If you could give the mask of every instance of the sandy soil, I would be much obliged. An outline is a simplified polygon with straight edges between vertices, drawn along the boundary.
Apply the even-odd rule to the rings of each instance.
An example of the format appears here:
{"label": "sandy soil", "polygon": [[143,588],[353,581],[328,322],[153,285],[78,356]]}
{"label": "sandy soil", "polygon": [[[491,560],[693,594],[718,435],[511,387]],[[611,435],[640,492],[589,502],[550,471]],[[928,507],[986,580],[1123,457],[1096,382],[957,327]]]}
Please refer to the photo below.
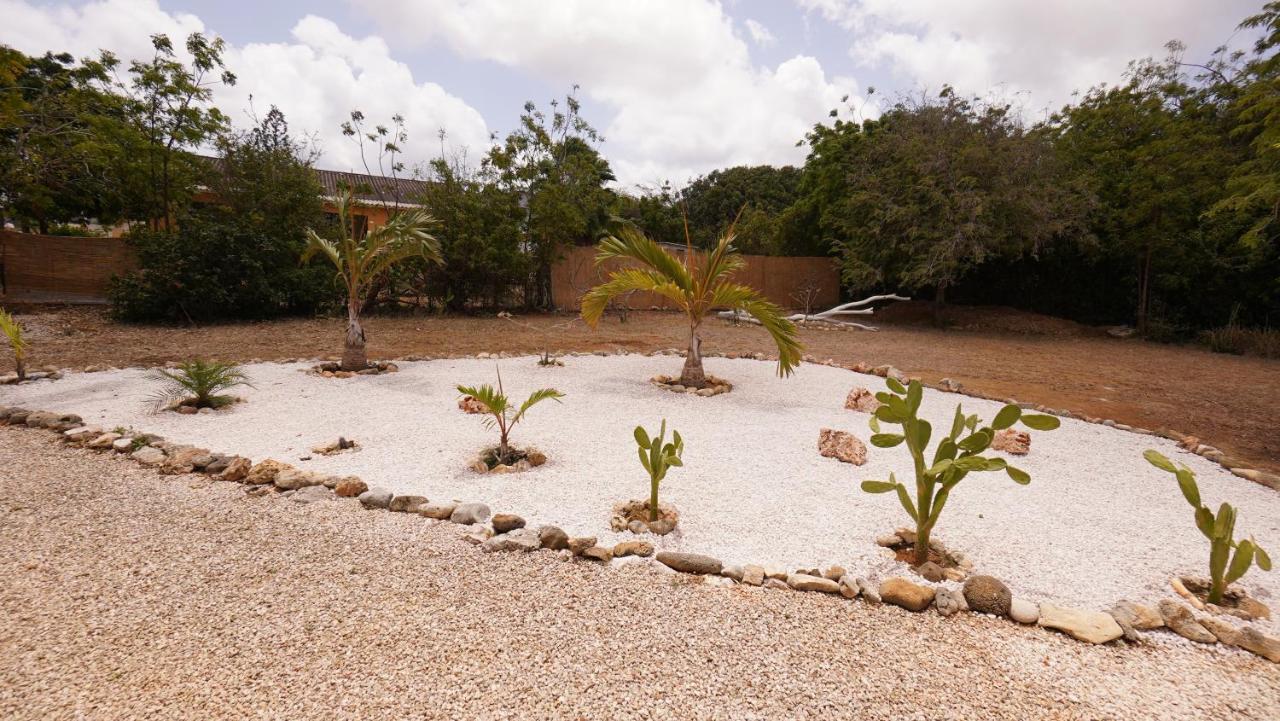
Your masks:
{"label": "sandy soil", "polygon": [[658,575],[646,568],[604,569],[585,562],[564,562],[552,553],[486,555],[459,540],[459,528],[404,514],[360,510],[352,499],[301,505],[279,498],[250,498],[241,487],[189,476],[162,478],[127,461],[59,447],[45,432],[0,428],[0,616],[0,716],[7,719],[224,718],[446,719],[604,718],[673,719],[1120,719],[1198,718],[1273,719],[1280,715],[1280,669],[1245,653],[1184,647],[1092,647],[1049,632],[967,613],[948,619],[813,594],[690,585],[688,577]]}
{"label": "sandy soil", "polygon": [[[1280,361],[1216,354],[1197,348],[1114,339],[1068,322],[1009,311],[955,309],[956,329],[941,331],[913,324],[884,326],[879,333],[801,331],[809,354],[849,363],[890,364],[932,382],[947,376],[973,390],[1004,395],[1151,429],[1166,427],[1195,435],[1250,465],[1280,472]],[[239,360],[326,356],[341,352],[342,322],[334,319],[292,320],[195,328],[162,328],[111,323],[100,308],[31,308],[19,316],[32,330],[31,363],[62,366],[155,364],[200,355]],[[633,313],[625,324],[610,316],[594,331],[569,316],[531,316],[512,321],[493,317],[372,317],[367,322],[371,356],[458,355],[487,351],[535,352],[545,348],[565,350],[627,349],[638,350],[683,346],[683,324],[672,313]],[[770,344],[764,331],[710,320],[704,330],[706,350],[770,352]],[[886,312],[886,319],[918,320],[910,307]],[[9,359],[2,358],[0,372],[8,368]]]}
{"label": "sandy soil", "polygon": [[[632,430],[637,423],[655,429],[663,418],[685,438],[684,468],[673,470],[662,485],[662,498],[682,511],[676,532],[657,541],[660,549],[711,554],[731,565],[753,563],[791,568],[841,566],[875,581],[910,572],[873,543],[876,537],[910,522],[895,496],[863,493],[858,482],[909,473],[912,461],[905,447],[868,449],[866,464],[859,467],[818,456],[819,429],[836,428],[869,439],[868,415],[842,408],[850,387],[883,388],[882,378],[806,363],[792,378],[777,378],[775,362],[709,357],[707,371],[738,384],[731,393],[709,399],[670,393],[646,381],[679,359],[633,355],[567,357],[565,367],[540,368],[532,355],[499,361],[505,386],[517,404],[535,388],[553,386],[566,394],[562,402],[536,406],[511,435],[516,444],[534,444],[549,456],[545,465],[525,473],[479,475],[467,468],[474,455],[498,438],[482,419],[458,410],[456,385],[492,382],[495,362],[471,358],[404,363],[399,373],[342,380],[308,375],[305,364],[246,364],[253,387],[235,389],[246,401],[220,413],[190,416],[154,411],[155,380],[139,370],[71,374],[58,381],[0,387],[0,404],[81,414],[90,424],[139,428],[179,443],[286,462],[332,475],[358,475],[371,484],[436,500],[484,501],[496,511],[517,512],[534,526],[553,523],[574,536],[597,536],[608,546],[635,536],[609,532],[609,510],[616,501],[648,497],[647,477],[637,461]],[[1067,418],[1055,432],[1033,432],[1030,455],[1005,457],[1034,478],[1029,486],[1018,486],[1002,473],[973,473],[953,493],[934,536],[970,556],[979,571],[1000,577],[1022,598],[1105,611],[1122,598],[1153,603],[1168,595],[1171,574],[1203,574],[1209,551],[1173,478],[1144,461],[1142,451],[1153,447],[1196,471],[1201,494],[1212,508],[1225,499],[1242,509],[1236,533],[1280,550],[1280,495],[1161,439]],[[1002,404],[929,390],[920,409],[939,434],[949,427],[957,403],[989,420]],[[1241,581],[1250,594],[1269,603],[1280,597],[1280,574],[1258,572]],[[325,457],[309,450],[341,436],[359,442],[359,450]]]}

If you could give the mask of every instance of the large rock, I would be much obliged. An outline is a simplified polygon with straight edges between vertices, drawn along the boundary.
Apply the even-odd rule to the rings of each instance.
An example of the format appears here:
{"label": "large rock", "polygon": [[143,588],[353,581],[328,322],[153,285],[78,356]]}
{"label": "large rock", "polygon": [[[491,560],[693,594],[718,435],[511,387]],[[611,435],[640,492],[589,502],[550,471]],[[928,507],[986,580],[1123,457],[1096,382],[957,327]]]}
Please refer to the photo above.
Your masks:
{"label": "large rock", "polygon": [[164,452],[158,448],[151,446],[143,446],[132,453],[130,458],[146,466],[156,466],[164,462],[166,457]]}
{"label": "large rock", "polygon": [[647,557],[652,556],[655,550],[653,544],[647,541],[639,540],[632,540],[620,542],[613,547],[612,552],[613,557],[618,558],[629,556]]}
{"label": "large rock", "polygon": [[331,492],[322,485],[311,485],[296,490],[289,494],[289,500],[297,503],[306,504],[331,498]]}
{"label": "large rock", "polygon": [[1007,428],[996,432],[992,440],[990,448],[996,451],[1002,451],[1014,455],[1026,455],[1029,451],[1031,437],[1029,433],[1011,428]]}
{"label": "large rock", "polygon": [[102,434],[87,442],[86,447],[97,450],[104,450],[111,449],[113,444],[121,438],[120,434],[113,432],[108,432]]}
{"label": "large rock", "polygon": [[254,485],[273,484],[277,476],[282,471],[291,468],[291,466],[272,459],[267,459],[253,466],[244,480],[247,484]]}
{"label": "large rock", "polygon": [[246,480],[252,468],[252,462],[247,458],[237,456],[231,459],[227,464],[215,477],[217,480],[236,482],[242,482]]}
{"label": "large rock", "polygon": [[612,551],[608,548],[596,545],[583,550],[580,557],[586,558],[608,564],[612,559]]}
{"label": "large rock", "polygon": [[692,553],[674,552],[660,552],[655,556],[659,562],[677,571],[695,574],[719,574],[723,567],[720,560],[710,556]]}
{"label": "large rock", "polygon": [[914,612],[919,612],[928,608],[935,598],[935,591],[933,587],[916,584],[903,578],[894,577],[884,580],[879,587],[879,596],[886,603],[893,604]]}
{"label": "large rock", "polygon": [[1037,623],[1040,614],[1039,605],[1031,601],[1020,598],[1013,598],[1010,605],[1009,617],[1016,622],[1029,625]]}
{"label": "large rock", "polygon": [[393,499],[393,494],[388,490],[382,488],[374,487],[360,494],[357,498],[362,505],[366,508],[377,509],[384,509],[388,507]]}
{"label": "large rock", "polygon": [[287,466],[274,475],[273,484],[281,490],[295,490],[312,486],[323,485],[323,477],[314,473]]}
{"label": "large rock", "polygon": [[1126,640],[1133,641],[1140,641],[1141,637],[1138,631],[1163,627],[1163,620],[1158,611],[1150,607],[1125,600],[1117,602],[1111,609],[1110,613],[1122,629]]}
{"label": "large rock", "polygon": [[873,413],[878,409],[881,404],[871,391],[861,387],[855,387],[849,393],[846,398],[844,405],[845,409],[868,413]]}
{"label": "large rock", "polygon": [[458,505],[453,511],[450,516],[450,521],[458,524],[469,525],[479,523],[483,523],[488,520],[491,514],[490,508],[486,505],[482,503],[464,503]]}
{"label": "large rock", "polygon": [[438,520],[449,520],[452,514],[458,505],[452,502],[437,502],[424,504],[419,510],[419,514],[427,518]]}
{"label": "large rock", "polygon": [[987,575],[975,575],[966,580],[963,587],[963,594],[970,609],[976,612],[1002,616],[1008,615],[1012,598],[1011,592],[1005,584],[998,579]]}
{"label": "large rock", "polygon": [[577,537],[568,539],[566,546],[573,556],[580,556],[588,549],[595,546],[597,542],[597,537]]}
{"label": "large rock", "polygon": [[568,548],[569,539],[566,533],[558,527],[550,525],[543,525],[538,530],[539,539],[543,547],[554,550],[562,550]]}
{"label": "large rock", "polygon": [[517,515],[508,513],[499,513],[494,515],[491,523],[496,534],[504,534],[524,527],[526,522],[523,518]]}
{"label": "large rock", "polygon": [[103,429],[98,426],[81,426],[63,432],[63,437],[71,443],[82,444],[103,434]]}
{"label": "large rock", "polygon": [[1079,640],[1100,645],[1119,638],[1123,635],[1123,629],[1109,613],[1061,607],[1046,603],[1041,605],[1038,623],[1043,627],[1061,631]]}
{"label": "large rock", "polygon": [[351,476],[340,479],[334,487],[335,494],[339,497],[356,497],[369,489],[367,483],[358,477]]}
{"label": "large rock", "polygon": [[209,450],[187,446],[182,446],[171,450],[161,467],[161,473],[173,475],[178,475],[195,472],[195,461],[209,455]]}
{"label": "large rock", "polygon": [[962,611],[968,610],[967,604],[961,591],[944,587],[940,587],[936,590],[935,601],[935,606],[941,616],[946,617]]}
{"label": "large rock", "polygon": [[819,451],[821,456],[833,458],[858,466],[865,464],[867,450],[862,441],[848,432],[824,428],[820,430]]}
{"label": "large rock", "polygon": [[124,437],[119,437],[114,441],[113,441],[111,446],[114,451],[118,453],[131,453],[134,449],[134,438],[126,436]]}
{"label": "large rock", "polygon": [[396,495],[392,500],[388,506],[389,510],[394,512],[415,513],[419,513],[420,509],[427,503],[428,499],[419,495]]}
{"label": "large rock", "polygon": [[1217,642],[1217,637],[1198,621],[1189,607],[1172,599],[1165,598],[1161,600],[1157,606],[1165,626],[1179,635],[1192,641],[1199,643],[1212,644]]}
{"label": "large rock", "polygon": [[787,585],[798,591],[810,591],[836,594],[840,592],[840,586],[838,582],[823,577],[805,574],[793,573],[786,578]]}
{"label": "large rock", "polygon": [[749,564],[743,567],[742,583],[753,586],[762,586],[765,577],[763,567],[753,564]]}
{"label": "large rock", "polygon": [[506,533],[496,535],[480,544],[482,549],[487,552],[504,551],[521,551],[528,552],[538,550],[542,546],[537,532],[531,529],[521,527]]}

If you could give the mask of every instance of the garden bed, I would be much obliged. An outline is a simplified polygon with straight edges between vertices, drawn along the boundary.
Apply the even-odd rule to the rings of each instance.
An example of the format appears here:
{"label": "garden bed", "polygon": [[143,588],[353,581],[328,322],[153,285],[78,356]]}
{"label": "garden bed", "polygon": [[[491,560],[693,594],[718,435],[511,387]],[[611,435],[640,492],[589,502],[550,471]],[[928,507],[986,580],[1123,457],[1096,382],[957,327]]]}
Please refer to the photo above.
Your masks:
{"label": "garden bed", "polygon": [[[256,386],[239,392],[247,400],[225,413],[185,417],[153,412],[148,400],[155,387],[140,369],[69,375],[59,381],[0,389],[0,402],[81,414],[90,424],[144,428],[176,441],[284,462],[330,474],[355,475],[394,491],[435,499],[472,498],[521,514],[532,527],[552,522],[573,536],[597,536],[604,546],[637,537],[608,527],[611,508],[619,498],[645,497],[648,477],[635,459],[634,425],[654,426],[662,417],[685,438],[684,468],[673,469],[662,485],[662,501],[680,509],[680,526],[666,537],[646,536],[660,549],[712,554],[728,564],[761,563],[787,568],[837,565],[873,579],[906,574],[905,566],[874,540],[907,520],[895,497],[860,492],[858,481],[906,474],[911,465],[904,448],[869,448],[866,465],[856,467],[817,455],[819,428],[842,429],[868,439],[867,415],[842,408],[851,387],[883,388],[881,378],[806,363],[791,379],[778,379],[773,362],[708,358],[707,371],[734,383],[735,390],[715,403],[662,390],[648,382],[654,374],[679,370],[678,357],[579,357],[556,373],[555,386],[566,394],[563,404],[540,405],[516,430],[512,442],[541,448],[551,459],[534,474],[481,475],[466,468],[476,451],[497,440],[478,417],[458,413],[455,384],[485,382],[493,373],[493,360],[467,359],[401,363],[401,373],[360,377],[339,385],[307,374],[308,363],[250,365],[244,368]],[[934,537],[974,561],[975,571],[1003,578],[1018,597],[1104,609],[1120,598],[1151,601],[1167,597],[1170,576],[1203,573],[1209,552],[1173,479],[1141,459],[1143,449],[1154,448],[1195,470],[1206,502],[1229,501],[1242,510],[1237,528],[1274,552],[1280,545],[1280,493],[1233,476],[1216,464],[1181,450],[1171,441],[1064,418],[1060,430],[1034,434],[1029,455],[1014,461],[1033,476],[1030,486],[1018,486],[1002,474],[973,474],[954,492]],[[927,390],[921,412],[941,428],[961,401],[967,411],[991,417],[1000,404]],[[500,360],[505,386],[518,396],[548,383],[532,356]],[[361,451],[302,461],[318,438],[359,437]],[[1271,604],[1280,596],[1280,574],[1253,572],[1242,581],[1250,595]]]}

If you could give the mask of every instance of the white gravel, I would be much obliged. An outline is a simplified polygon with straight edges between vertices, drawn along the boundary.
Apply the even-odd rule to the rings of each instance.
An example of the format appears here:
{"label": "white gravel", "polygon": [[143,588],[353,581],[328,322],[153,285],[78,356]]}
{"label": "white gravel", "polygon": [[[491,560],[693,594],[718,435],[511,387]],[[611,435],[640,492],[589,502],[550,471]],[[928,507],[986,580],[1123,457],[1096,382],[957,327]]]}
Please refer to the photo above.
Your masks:
{"label": "white gravel", "polygon": [[[654,430],[663,417],[686,438],[685,468],[671,470],[661,496],[682,511],[678,532],[657,541],[660,548],[713,554],[728,564],[755,562],[786,567],[839,565],[874,578],[905,572],[872,539],[909,521],[893,495],[865,495],[858,482],[911,473],[906,449],[870,449],[867,465],[856,467],[817,455],[819,428],[845,429],[868,439],[867,415],[842,409],[845,394],[855,385],[880,390],[883,379],[807,364],[792,379],[777,379],[773,362],[708,358],[707,371],[736,383],[732,393],[708,399],[671,394],[646,382],[653,374],[678,372],[679,358],[634,356],[568,358],[564,368],[538,368],[531,357],[499,360],[507,390],[518,402],[535,387],[554,386],[567,394],[563,404],[543,403],[514,431],[513,442],[541,447],[551,460],[529,473],[481,477],[465,468],[470,457],[497,437],[479,419],[457,410],[455,385],[493,381],[495,361],[466,359],[403,363],[400,373],[342,380],[306,375],[303,364],[260,364],[246,367],[256,387],[236,391],[248,400],[227,413],[192,416],[153,412],[147,400],[155,386],[140,369],[69,375],[61,380],[0,389],[0,404],[79,413],[91,424],[134,426],[177,441],[332,473],[354,474],[399,493],[419,493],[431,499],[479,500],[536,524],[555,523],[572,535],[593,535],[611,543],[631,536],[608,531],[611,504],[647,495],[647,477],[637,460],[632,430],[637,423]],[[1207,504],[1229,501],[1240,509],[1237,534],[1251,534],[1280,561],[1280,494],[1237,477],[1165,440],[1068,419],[1054,432],[1033,434],[1031,454],[1014,462],[1033,476],[1031,486],[1017,486],[1003,474],[973,474],[955,490],[934,536],[972,557],[979,571],[1004,579],[1018,596],[1104,610],[1121,598],[1152,601],[1168,595],[1168,578],[1176,573],[1204,573],[1209,550],[1172,478],[1143,461],[1141,451],[1153,447],[1194,469]],[[989,419],[999,403],[926,390],[922,412],[938,428],[948,425],[957,402]],[[1255,570],[1242,582],[1252,595],[1274,604],[1280,597],[1280,574]],[[312,446],[343,435],[362,444],[358,452],[302,460]]]}

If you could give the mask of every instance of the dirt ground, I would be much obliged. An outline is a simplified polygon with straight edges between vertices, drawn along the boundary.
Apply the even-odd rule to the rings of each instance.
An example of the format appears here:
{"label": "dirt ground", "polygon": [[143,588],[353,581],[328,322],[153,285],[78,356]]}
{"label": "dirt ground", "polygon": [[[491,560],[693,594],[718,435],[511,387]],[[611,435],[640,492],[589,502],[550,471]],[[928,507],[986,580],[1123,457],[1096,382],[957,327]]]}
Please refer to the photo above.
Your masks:
{"label": "dirt ground", "polygon": [[[903,305],[891,308],[870,322],[882,323],[880,332],[801,330],[806,351],[819,359],[890,365],[930,382],[949,377],[970,390],[993,393],[1151,429],[1169,428],[1195,435],[1248,465],[1280,472],[1280,360],[1214,354],[1199,348],[1114,339],[1097,329],[1007,309],[954,309],[951,327],[944,331],[923,325],[919,306]],[[191,357],[212,357],[238,361],[335,356],[340,352],[344,325],[340,319],[298,319],[194,328],[128,325],[112,322],[102,308],[33,306],[15,308],[31,339],[30,365],[79,368],[89,365],[151,365]],[[625,323],[609,316],[593,331],[572,315],[497,316],[375,316],[366,320],[370,357],[448,356],[501,351],[531,353],[547,348],[554,351],[683,348],[687,326],[672,313],[633,312]],[[756,326],[733,326],[714,318],[703,325],[705,351],[772,352],[767,334]],[[0,373],[9,370],[10,359],[0,360]]]}

